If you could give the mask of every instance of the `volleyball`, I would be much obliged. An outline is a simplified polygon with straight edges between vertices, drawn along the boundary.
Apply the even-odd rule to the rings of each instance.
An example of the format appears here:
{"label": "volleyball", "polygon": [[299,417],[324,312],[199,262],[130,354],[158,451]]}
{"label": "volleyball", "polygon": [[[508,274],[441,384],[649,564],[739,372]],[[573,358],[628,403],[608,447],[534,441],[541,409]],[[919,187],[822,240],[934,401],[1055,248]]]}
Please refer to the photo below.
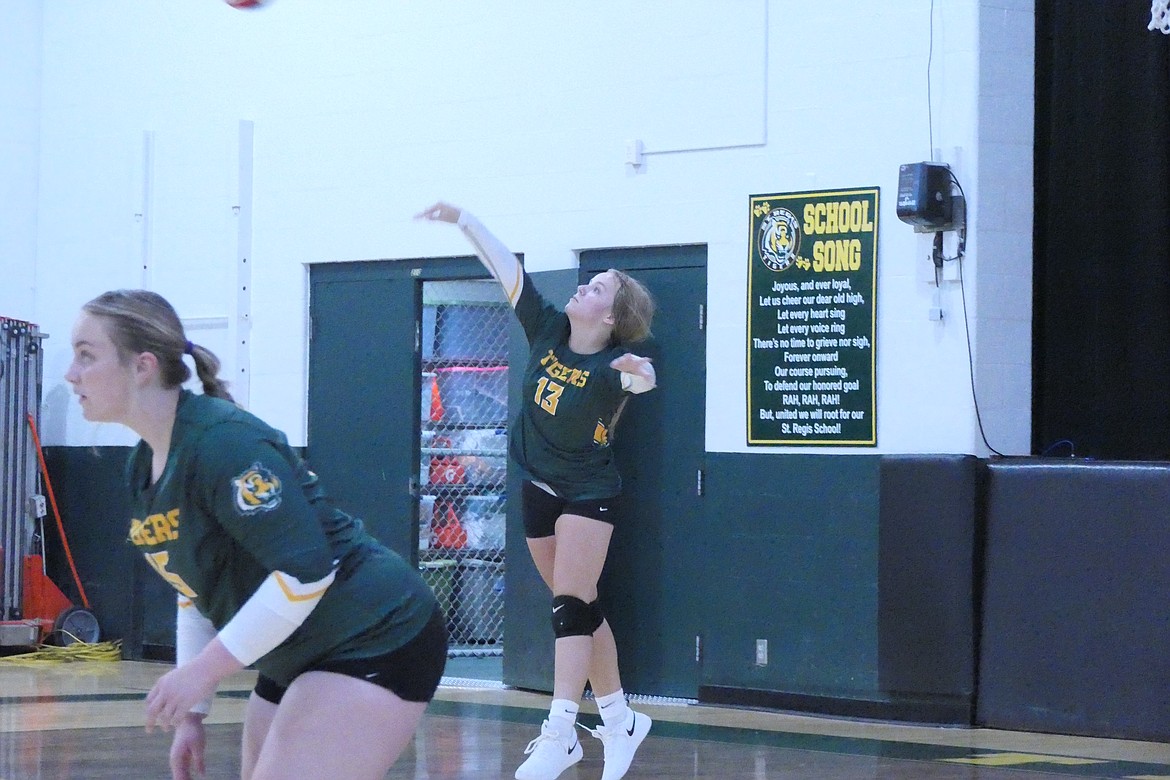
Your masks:
{"label": "volleyball", "polygon": [[223,0],[229,5],[234,8],[251,10],[261,8],[269,4],[270,0]]}

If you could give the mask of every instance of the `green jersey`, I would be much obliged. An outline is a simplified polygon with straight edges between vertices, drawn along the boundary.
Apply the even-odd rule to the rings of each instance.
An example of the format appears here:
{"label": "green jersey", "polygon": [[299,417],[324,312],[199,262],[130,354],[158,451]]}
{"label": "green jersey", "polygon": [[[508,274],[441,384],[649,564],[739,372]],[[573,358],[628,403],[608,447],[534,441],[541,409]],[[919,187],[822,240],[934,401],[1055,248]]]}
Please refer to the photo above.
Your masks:
{"label": "green jersey", "polygon": [[307,665],[327,659],[364,658],[393,651],[417,635],[431,617],[437,601],[415,569],[370,536],[359,521],[331,506],[316,477],[290,447],[284,435],[228,401],[182,391],[165,468],[159,480],[151,485],[152,449],[143,441],[133,450],[128,465],[133,515],[129,538],[145,556],[148,563],[218,629],[222,629],[273,571],[285,572],[303,582],[318,582],[336,568],[336,577],[304,622],[286,640],[254,663],[259,672],[285,686]]}
{"label": "green jersey", "polygon": [[621,481],[609,443],[609,427],[624,396],[620,373],[609,364],[627,351],[615,345],[594,354],[579,355],[568,348],[570,325],[567,315],[543,298],[524,271],[523,287],[514,309],[529,342],[530,352],[524,375],[520,412],[510,431],[510,454],[528,478],[543,482],[568,501],[614,497],[621,491]]}

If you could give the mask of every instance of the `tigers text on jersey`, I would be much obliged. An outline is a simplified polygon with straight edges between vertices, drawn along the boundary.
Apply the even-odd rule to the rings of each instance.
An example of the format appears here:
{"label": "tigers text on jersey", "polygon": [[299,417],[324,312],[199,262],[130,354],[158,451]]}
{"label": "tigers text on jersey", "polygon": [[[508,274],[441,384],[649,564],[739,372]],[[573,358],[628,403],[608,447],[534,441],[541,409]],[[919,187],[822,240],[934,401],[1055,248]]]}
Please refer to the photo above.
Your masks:
{"label": "tigers text on jersey", "polygon": [[524,376],[520,413],[510,432],[510,454],[530,478],[544,482],[566,500],[611,498],[621,491],[621,481],[609,444],[609,426],[625,394],[621,385],[621,374],[609,364],[626,351],[615,345],[591,355],[579,355],[568,348],[570,325],[567,315],[543,299],[525,271],[522,291],[514,309],[530,344],[530,354]]}
{"label": "tigers text on jersey", "polygon": [[308,664],[328,659],[373,657],[393,650],[408,642],[425,626],[437,603],[417,571],[366,533],[360,521],[332,507],[314,475],[289,446],[283,434],[227,401],[185,391],[181,392],[167,460],[161,478],[151,485],[152,449],[143,441],[134,449],[128,465],[133,515],[129,538],[155,570],[220,630],[273,571],[285,572],[304,582],[317,582],[337,567],[336,577],[310,615],[290,637],[254,663],[259,672],[285,686]]}

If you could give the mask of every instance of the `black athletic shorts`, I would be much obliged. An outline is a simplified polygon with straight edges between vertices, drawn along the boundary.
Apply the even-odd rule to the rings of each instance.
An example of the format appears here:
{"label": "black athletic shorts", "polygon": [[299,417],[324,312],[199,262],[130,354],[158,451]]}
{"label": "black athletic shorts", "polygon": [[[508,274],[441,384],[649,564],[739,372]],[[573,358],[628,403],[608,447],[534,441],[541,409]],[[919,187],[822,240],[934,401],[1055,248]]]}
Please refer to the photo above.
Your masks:
{"label": "black athletic shorts", "polygon": [[[433,697],[441,680],[447,659],[448,639],[444,615],[440,609],[436,609],[429,622],[418,635],[402,647],[381,656],[366,658],[326,661],[309,667],[301,672],[316,671],[331,672],[366,680],[389,690],[404,700],[414,702],[429,702]],[[279,704],[287,688],[260,674],[253,692],[261,698],[274,704]]]}
{"label": "black athletic shorts", "polygon": [[529,481],[525,480],[522,486],[522,516],[526,538],[546,538],[554,535],[556,521],[562,514],[570,514],[582,516],[611,524],[615,523],[615,498],[589,499],[578,501],[569,501],[553,495]]}

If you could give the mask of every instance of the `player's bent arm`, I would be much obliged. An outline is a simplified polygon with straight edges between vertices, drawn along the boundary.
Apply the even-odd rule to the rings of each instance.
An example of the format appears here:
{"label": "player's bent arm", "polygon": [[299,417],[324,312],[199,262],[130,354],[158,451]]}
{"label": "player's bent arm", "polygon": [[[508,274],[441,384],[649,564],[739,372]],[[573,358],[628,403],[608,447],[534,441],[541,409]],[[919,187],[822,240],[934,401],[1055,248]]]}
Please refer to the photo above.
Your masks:
{"label": "player's bent arm", "polygon": [[621,387],[624,391],[634,394],[644,393],[656,387],[656,372],[650,359],[627,353],[611,362],[611,366],[620,372]]}
{"label": "player's bent arm", "polygon": [[495,279],[500,283],[509,302],[515,308],[523,287],[523,268],[514,254],[475,217],[465,210],[461,210],[457,224],[473,247],[476,254]]}
{"label": "player's bent arm", "polygon": [[[189,598],[178,595],[176,622],[176,666],[183,666],[196,657],[216,636],[214,624],[200,613]],[[208,698],[191,707],[190,712],[200,715],[209,714],[212,699]]]}
{"label": "player's bent arm", "polygon": [[283,572],[272,572],[232,618],[219,632],[218,639],[231,655],[244,666],[251,664],[278,646],[300,626],[316,606],[334,579],[336,568],[325,577],[315,582],[303,583],[291,575]]}
{"label": "player's bent arm", "polygon": [[655,388],[656,384],[653,367],[649,366],[649,371],[652,375],[650,378],[639,374],[634,374],[625,372],[621,372],[621,381],[623,390],[633,394],[638,394],[646,392]]}

